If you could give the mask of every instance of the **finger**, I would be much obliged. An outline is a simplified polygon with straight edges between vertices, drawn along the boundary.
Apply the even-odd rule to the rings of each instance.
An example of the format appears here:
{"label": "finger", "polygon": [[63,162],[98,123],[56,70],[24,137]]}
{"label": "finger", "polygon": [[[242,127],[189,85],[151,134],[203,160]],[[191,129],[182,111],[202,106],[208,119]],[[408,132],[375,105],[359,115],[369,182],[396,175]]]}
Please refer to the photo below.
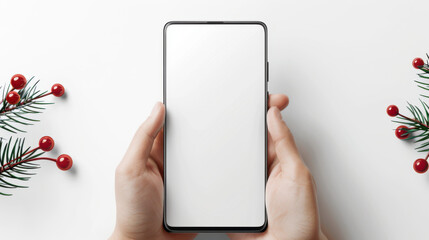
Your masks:
{"label": "finger", "polygon": [[267,116],[268,124],[268,130],[272,139],[276,154],[280,164],[284,165],[293,164],[302,164],[300,156],[293,137],[289,129],[286,124],[282,119],[280,111],[277,107],[274,107],[269,109]]}
{"label": "finger", "polygon": [[154,142],[155,138],[163,125],[164,121],[165,109],[162,103],[158,102],[155,105],[150,115],[146,120],[139,128],[136,133],[131,143],[123,160],[122,161],[124,165],[137,169],[143,169],[145,167]]}
{"label": "finger", "polygon": [[164,128],[162,127],[155,139],[153,145],[152,150],[150,154],[150,157],[154,159],[155,163],[156,163],[161,174],[162,176],[163,170],[163,158],[164,154],[163,150],[164,140],[163,134]]}
{"label": "finger", "polygon": [[[281,110],[287,107],[289,103],[289,97],[283,94],[270,94],[269,103],[268,101],[269,107],[276,107],[280,109]],[[271,169],[271,167],[275,161],[275,157],[276,155],[275,150],[272,139],[268,131],[268,169]]]}
{"label": "finger", "polygon": [[269,97],[268,105],[269,107],[270,108],[275,106],[281,110],[282,110],[287,107],[288,103],[289,105],[289,100],[288,96],[287,96],[283,94],[270,94]]}
{"label": "finger", "polygon": [[267,136],[268,144],[268,159],[267,161],[268,165],[268,169],[270,169],[271,165],[273,162],[276,156],[276,154],[275,149],[273,144],[274,144],[271,136],[269,132],[268,132]]}

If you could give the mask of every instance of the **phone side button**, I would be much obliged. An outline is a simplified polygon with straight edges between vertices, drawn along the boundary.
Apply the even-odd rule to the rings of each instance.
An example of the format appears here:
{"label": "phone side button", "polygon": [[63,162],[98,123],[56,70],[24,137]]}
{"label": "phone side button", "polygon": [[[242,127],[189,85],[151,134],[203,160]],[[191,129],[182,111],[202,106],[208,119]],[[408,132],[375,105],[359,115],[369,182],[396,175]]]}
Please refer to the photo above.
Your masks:
{"label": "phone side button", "polygon": [[267,82],[269,82],[269,64],[268,60],[266,65],[267,71]]}

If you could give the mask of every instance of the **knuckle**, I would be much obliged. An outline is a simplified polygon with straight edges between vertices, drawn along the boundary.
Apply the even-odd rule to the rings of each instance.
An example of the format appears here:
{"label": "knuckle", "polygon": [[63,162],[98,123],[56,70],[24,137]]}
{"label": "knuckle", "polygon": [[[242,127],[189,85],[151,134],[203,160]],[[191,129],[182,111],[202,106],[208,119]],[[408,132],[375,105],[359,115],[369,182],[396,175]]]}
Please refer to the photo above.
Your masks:
{"label": "knuckle", "polygon": [[286,125],[285,130],[288,135],[292,137],[293,137],[293,134],[289,127]]}
{"label": "knuckle", "polygon": [[311,183],[314,181],[311,173],[307,167],[302,163],[292,163],[290,167],[291,169],[289,177],[290,177],[292,181],[302,183],[308,184],[306,183]]}
{"label": "knuckle", "polygon": [[287,143],[287,139],[286,135],[281,136],[280,138],[276,139],[274,144],[276,149],[283,145],[286,145]]}
{"label": "knuckle", "polygon": [[303,169],[301,175],[305,181],[311,183],[313,181],[313,177],[311,173],[307,167],[303,167],[305,168]]}
{"label": "knuckle", "polygon": [[126,170],[121,162],[116,168],[115,171],[115,177],[119,177],[125,175],[126,175]]}
{"label": "knuckle", "polygon": [[127,167],[124,163],[120,163],[116,168],[115,173],[115,177],[118,178],[128,177],[133,175],[135,171],[135,169],[133,168]]}
{"label": "knuckle", "polygon": [[147,167],[146,163],[138,163],[138,164],[122,160],[118,165],[115,170],[115,178],[118,179],[126,179],[124,180],[135,178],[139,176],[144,171],[145,167]]}
{"label": "knuckle", "polygon": [[278,138],[274,140],[274,145],[276,149],[282,146],[291,145],[295,148],[296,148],[293,135],[289,128],[286,127],[285,130],[285,132]]}

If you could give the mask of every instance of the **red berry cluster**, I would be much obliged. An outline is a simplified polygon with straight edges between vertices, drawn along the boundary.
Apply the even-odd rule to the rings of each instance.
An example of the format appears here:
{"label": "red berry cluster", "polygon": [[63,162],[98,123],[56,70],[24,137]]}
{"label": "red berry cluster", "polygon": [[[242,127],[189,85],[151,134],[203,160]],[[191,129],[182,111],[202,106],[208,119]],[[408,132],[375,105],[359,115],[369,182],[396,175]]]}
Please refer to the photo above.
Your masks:
{"label": "red berry cluster", "polygon": [[[65,154],[61,154],[57,159],[47,158],[43,159],[55,161],[58,168],[62,170],[68,170],[72,167],[73,163],[72,159],[69,155]],[[54,147],[55,143],[53,139],[49,136],[45,136],[39,139],[39,147],[35,149],[40,149],[46,152],[51,151]]]}
{"label": "red berry cluster", "polygon": [[[429,155],[424,159],[416,159],[413,165],[414,170],[418,173],[425,173],[428,169],[429,165],[427,161]],[[396,128],[395,133],[396,137],[402,140],[408,139],[409,135],[408,131],[413,128],[409,128],[404,125],[401,125]],[[387,114],[392,117],[401,116],[401,117],[409,119],[409,118],[399,113],[399,111],[398,107],[394,105],[391,105],[387,107]],[[413,121],[419,121],[414,119],[413,119]],[[420,124],[424,125],[423,123]]]}
{"label": "red berry cluster", "polygon": [[[21,98],[19,94],[14,90],[19,90],[24,88],[27,83],[27,81],[25,77],[21,74],[17,74],[13,75],[10,82],[12,87],[11,91],[6,95],[6,100],[9,104],[14,105],[18,104],[20,102]],[[61,84],[57,83],[52,86],[51,91],[51,92],[41,96],[37,98],[39,98],[52,94],[57,97],[59,97],[63,95],[65,91],[64,87]],[[29,101],[34,100],[33,98]]]}
{"label": "red berry cluster", "polygon": [[[9,104],[14,105],[18,104],[21,100],[20,96],[16,90],[22,89],[27,85],[27,79],[21,74],[16,74],[12,76],[10,83],[12,87],[11,91],[6,95],[6,100]],[[34,158],[25,160],[25,161],[48,160],[55,161],[59,169],[63,170],[67,170],[71,168],[73,163],[72,158],[66,154],[61,154],[57,159],[41,157],[39,158]],[[39,141],[39,147],[33,149],[29,151],[25,154],[23,156],[30,153],[35,151],[40,150],[47,152],[52,150],[55,144],[54,140],[48,136],[43,136]],[[51,92],[37,97],[37,98],[27,100],[30,101],[44,97],[51,94],[57,97],[61,96],[65,93],[65,89],[61,84],[57,83],[51,87]],[[19,164],[16,162],[8,166],[10,168],[17,164]],[[28,102],[23,102],[22,105]],[[6,170],[3,167],[2,171]],[[18,159],[22,158],[21,155]]]}
{"label": "red berry cluster", "polygon": [[0,173],[1,173],[10,169],[20,164],[27,162],[29,162],[41,160],[48,160],[56,162],[57,167],[61,170],[65,171],[70,169],[73,165],[73,161],[71,157],[70,156],[66,154],[62,154],[55,159],[54,158],[42,157],[35,157],[27,159],[23,159],[23,157],[33,152],[40,150],[47,152],[52,150],[54,147],[55,143],[53,139],[49,136],[45,136],[39,139],[39,146],[30,150],[7,163],[0,168]]}
{"label": "red berry cluster", "polygon": [[[411,129],[403,125],[401,125],[396,128],[395,133],[396,137],[402,140],[407,139],[409,136],[408,130]],[[399,110],[397,106],[395,105],[389,105],[387,109],[387,114],[392,117],[399,115]]]}
{"label": "red berry cluster", "polygon": [[[415,160],[413,166],[414,170],[418,173],[424,173],[428,170],[429,166],[428,161],[429,153],[424,160],[423,158],[422,158]],[[406,119],[420,124],[429,128],[429,126],[428,126],[423,123],[422,123],[416,119],[412,119],[403,115],[399,113],[399,111],[398,107],[394,105],[391,105],[387,107],[387,114],[392,117],[400,116]],[[410,134],[408,130],[414,129],[408,127],[404,125],[401,125],[396,128],[395,133],[396,137],[402,140],[404,140],[408,139]],[[419,58],[415,58],[412,62],[413,67],[417,69],[428,68],[428,65],[424,63],[423,59]]]}
{"label": "red berry cluster", "polygon": [[[43,160],[41,159],[55,161],[57,165],[58,168],[62,170],[67,170],[71,168],[73,164],[72,158],[69,155],[65,154],[61,154],[57,159],[49,158],[38,158],[27,160],[28,161]],[[39,139],[39,147],[36,148],[30,151],[35,151],[39,149],[43,151],[47,152],[51,151],[54,147],[55,143],[53,139],[49,136],[45,136]]]}

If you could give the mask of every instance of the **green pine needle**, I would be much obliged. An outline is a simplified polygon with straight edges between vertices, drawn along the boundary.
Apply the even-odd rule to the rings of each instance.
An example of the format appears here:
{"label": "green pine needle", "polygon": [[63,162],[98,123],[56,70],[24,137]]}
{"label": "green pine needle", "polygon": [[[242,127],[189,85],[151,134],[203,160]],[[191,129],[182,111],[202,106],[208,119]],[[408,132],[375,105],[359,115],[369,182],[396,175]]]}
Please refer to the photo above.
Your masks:
{"label": "green pine needle", "polygon": [[[396,118],[400,120],[393,120],[393,122],[405,125],[410,128],[406,131],[411,135],[406,139],[410,140],[414,140],[415,143],[419,143],[416,149],[419,152],[429,152],[429,105],[425,102],[419,99],[422,106],[422,108],[419,107],[410,103],[409,102],[407,108],[412,116],[408,118],[398,115]],[[429,70],[422,68],[423,73],[416,74],[421,78],[421,81],[414,80],[416,81],[418,87],[424,90],[429,91],[429,82],[425,82],[429,77]],[[429,98],[429,95],[420,94],[421,97]],[[428,59],[429,59],[429,55],[427,54]]]}
{"label": "green pine needle", "polygon": [[27,83],[25,87],[17,92],[21,98],[20,102],[16,105],[10,105],[5,99],[10,90],[10,85],[3,87],[2,96],[3,101],[0,104],[0,128],[13,133],[21,132],[25,132],[18,127],[21,125],[31,125],[35,122],[40,121],[27,115],[41,113],[45,109],[42,105],[53,104],[45,102],[37,98],[47,93],[47,91],[43,91],[37,90],[37,85],[39,81],[33,81],[34,77],[32,77]]}
{"label": "green pine needle", "polygon": [[[39,168],[39,165],[31,162],[22,162],[22,161],[34,158],[41,156],[44,152],[37,153],[37,151],[35,151],[28,153],[30,151],[30,147],[25,148],[25,139],[19,138],[12,140],[12,137],[7,141],[1,138],[0,143],[0,188],[12,189],[19,188],[26,188],[28,187],[14,182],[21,181],[28,181],[30,178],[30,176],[36,174],[30,171]],[[0,195],[7,196],[11,196],[12,194],[1,192],[0,191]]]}

